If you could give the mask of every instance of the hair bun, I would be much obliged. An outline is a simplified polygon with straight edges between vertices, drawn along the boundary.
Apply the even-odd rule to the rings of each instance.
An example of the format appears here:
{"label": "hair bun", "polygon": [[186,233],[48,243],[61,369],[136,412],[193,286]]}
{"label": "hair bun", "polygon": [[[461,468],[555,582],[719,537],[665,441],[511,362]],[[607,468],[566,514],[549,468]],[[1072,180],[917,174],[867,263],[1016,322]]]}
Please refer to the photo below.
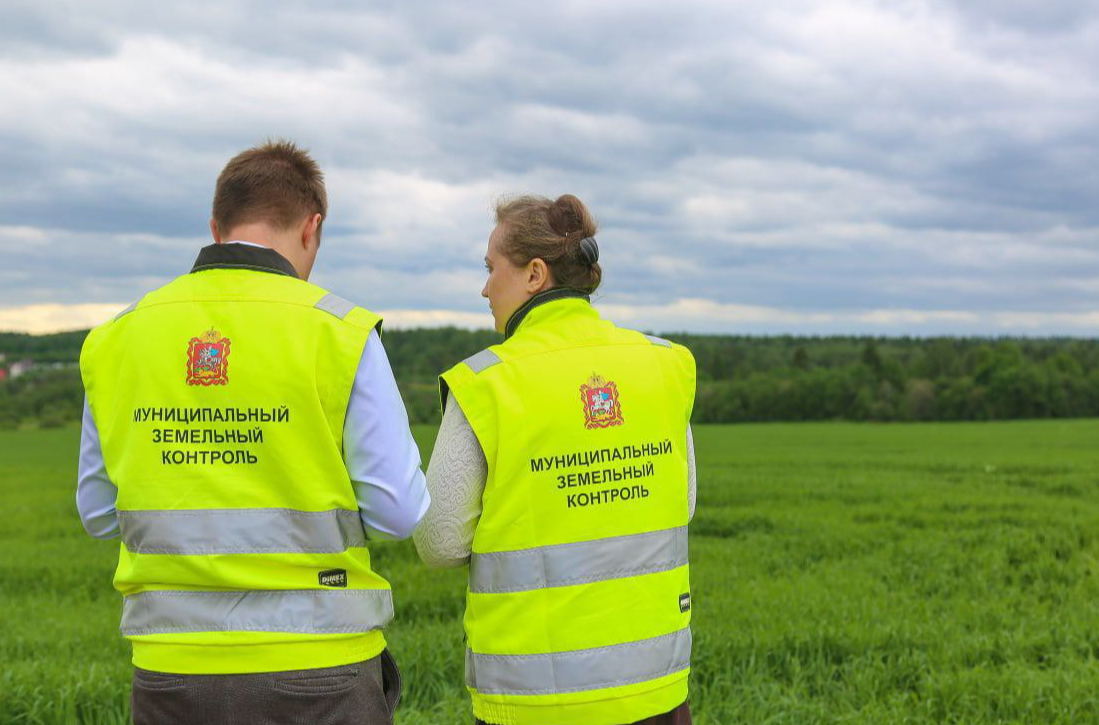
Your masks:
{"label": "hair bun", "polygon": [[586,211],[581,201],[573,195],[567,193],[557,198],[547,211],[550,227],[559,235],[566,236],[572,233],[583,230]]}

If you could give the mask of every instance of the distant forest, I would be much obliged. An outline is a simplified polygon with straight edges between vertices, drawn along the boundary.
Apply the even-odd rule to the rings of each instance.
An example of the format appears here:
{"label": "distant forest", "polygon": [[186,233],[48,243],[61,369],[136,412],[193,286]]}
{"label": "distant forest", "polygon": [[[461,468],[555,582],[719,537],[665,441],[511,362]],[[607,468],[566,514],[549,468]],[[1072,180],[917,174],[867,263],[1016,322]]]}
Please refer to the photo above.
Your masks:
{"label": "distant forest", "polygon": [[[1089,417],[1099,416],[1099,340],[1077,339],[800,337],[788,336],[763,337],[671,334],[665,336],[690,348],[697,359],[699,384],[694,416],[695,422],[802,421],[839,420],[866,421],[943,421]],[[55,426],[79,419],[83,392],[75,365],[86,331],[39,336],[0,332],[0,352],[7,356],[2,368],[21,358],[33,359],[37,367],[31,372],[0,383],[0,428],[27,425]],[[494,332],[441,328],[387,331],[383,339],[413,422],[436,422],[439,417],[436,374],[501,338]]]}

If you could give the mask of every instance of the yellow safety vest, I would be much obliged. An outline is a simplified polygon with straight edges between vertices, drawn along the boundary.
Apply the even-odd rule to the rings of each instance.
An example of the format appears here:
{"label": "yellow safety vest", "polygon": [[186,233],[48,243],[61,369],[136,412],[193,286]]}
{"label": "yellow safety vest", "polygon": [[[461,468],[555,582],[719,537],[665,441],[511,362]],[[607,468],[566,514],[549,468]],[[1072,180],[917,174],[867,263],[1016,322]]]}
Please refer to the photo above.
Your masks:
{"label": "yellow safety vest", "polygon": [[488,461],[488,476],[472,550],[465,620],[467,639],[466,678],[476,715],[487,722],[508,725],[620,725],[672,710],[686,700],[691,644],[687,533],[688,514],[686,437],[696,387],[694,359],[686,348],[602,321],[581,291],[556,289],[535,297],[511,318],[506,341],[473,356],[441,376],[443,400],[452,395],[468,419]]}
{"label": "yellow safety vest", "polygon": [[87,336],[79,361],[90,409],[99,432],[106,472],[118,489],[117,506],[122,541],[114,585],[124,596],[121,631],[132,643],[135,666],[170,673],[243,673],[337,666],[374,657],[386,647],[381,629],[393,616],[389,583],[372,570],[355,495],[342,458],[342,432],[352,384],[369,332],[381,323],[379,317],[296,277],[282,258],[273,266],[202,265],[151,294]]}

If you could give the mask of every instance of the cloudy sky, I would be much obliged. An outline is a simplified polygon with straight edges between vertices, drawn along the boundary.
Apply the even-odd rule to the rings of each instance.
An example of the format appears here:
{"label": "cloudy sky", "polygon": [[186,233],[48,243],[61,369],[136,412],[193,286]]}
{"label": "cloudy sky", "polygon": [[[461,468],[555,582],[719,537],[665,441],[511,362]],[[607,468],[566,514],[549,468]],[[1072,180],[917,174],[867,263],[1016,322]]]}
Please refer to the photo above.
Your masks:
{"label": "cloudy sky", "polygon": [[509,3],[467,2],[372,3],[204,2],[173,3],[6,0],[0,8],[0,329],[64,329],[94,324],[188,268],[206,235],[214,179],[229,156],[269,136],[291,137],[311,149],[326,171],[331,204],[324,244],[313,281],[386,314],[392,324],[491,326],[486,304],[479,296],[493,200],[503,193],[578,194],[600,219],[605,281],[596,303],[615,321],[663,331],[915,334],[1099,334],[1099,3],[1092,0],[823,0]]}

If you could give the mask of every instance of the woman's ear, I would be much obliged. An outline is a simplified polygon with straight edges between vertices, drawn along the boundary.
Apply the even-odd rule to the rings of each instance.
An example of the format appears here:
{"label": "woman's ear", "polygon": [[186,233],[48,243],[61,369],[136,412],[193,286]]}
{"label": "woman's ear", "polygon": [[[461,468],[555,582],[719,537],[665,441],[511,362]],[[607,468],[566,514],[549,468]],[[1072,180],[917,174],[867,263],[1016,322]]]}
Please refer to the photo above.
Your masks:
{"label": "woman's ear", "polygon": [[528,294],[534,295],[550,287],[552,287],[553,283],[551,274],[547,264],[543,259],[536,257],[529,262],[527,266],[527,277],[526,290]]}

